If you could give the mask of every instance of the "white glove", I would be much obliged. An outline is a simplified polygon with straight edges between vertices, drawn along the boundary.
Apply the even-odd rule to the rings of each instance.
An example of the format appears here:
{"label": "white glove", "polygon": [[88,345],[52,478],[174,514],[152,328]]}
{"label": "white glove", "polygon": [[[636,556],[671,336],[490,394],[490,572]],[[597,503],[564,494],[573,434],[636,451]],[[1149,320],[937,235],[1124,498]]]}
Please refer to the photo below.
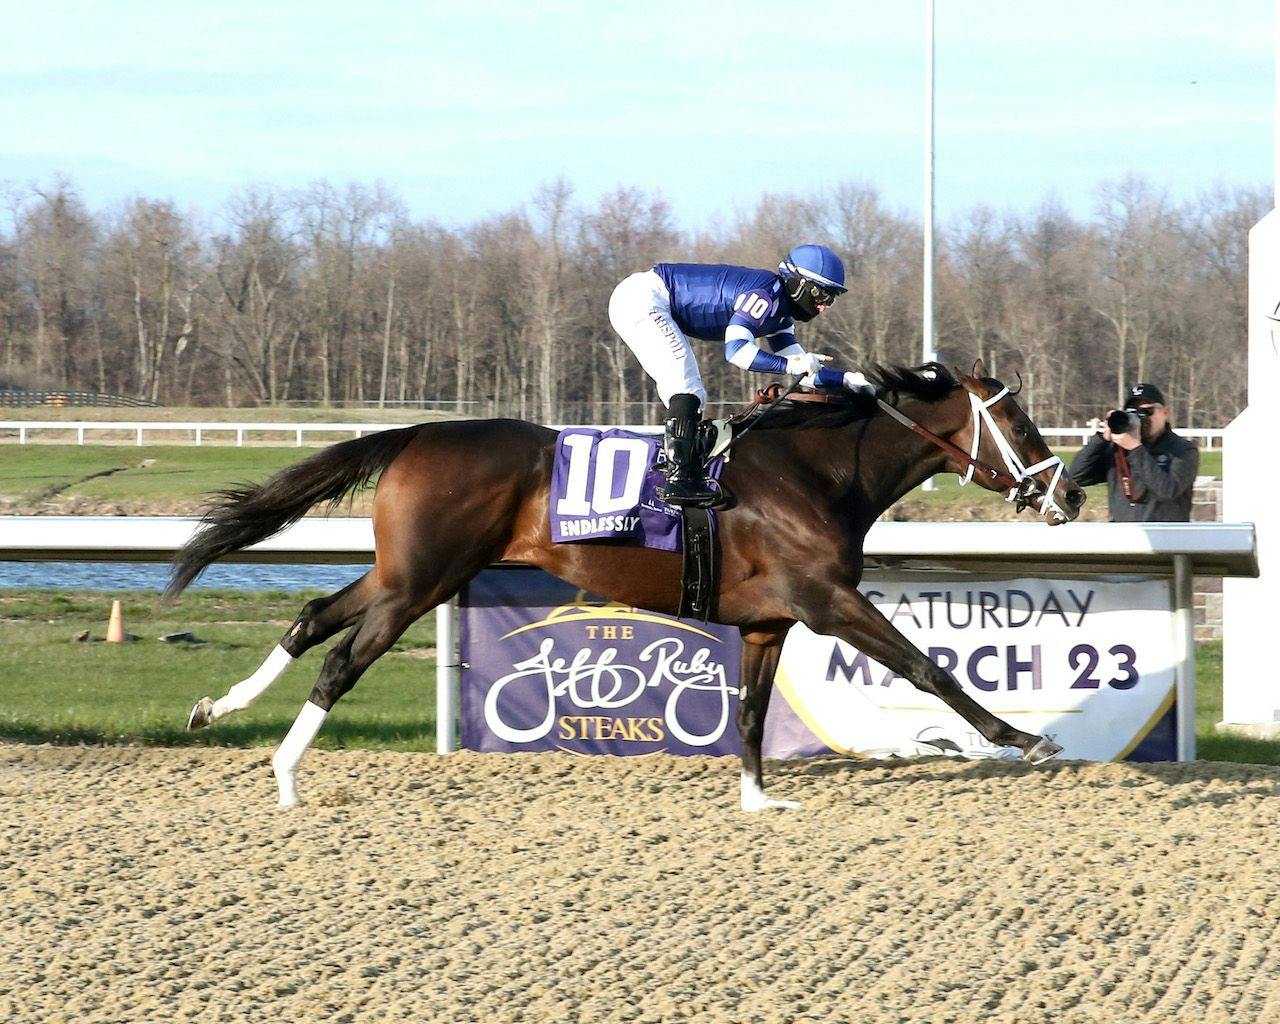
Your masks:
{"label": "white glove", "polygon": [[861,392],[875,396],[876,388],[861,372],[853,371],[846,371],[843,376],[843,386],[850,391]]}
{"label": "white glove", "polygon": [[793,355],[786,356],[786,373],[795,376],[803,376],[817,373],[824,363],[830,361],[831,356],[814,353],[801,352]]}

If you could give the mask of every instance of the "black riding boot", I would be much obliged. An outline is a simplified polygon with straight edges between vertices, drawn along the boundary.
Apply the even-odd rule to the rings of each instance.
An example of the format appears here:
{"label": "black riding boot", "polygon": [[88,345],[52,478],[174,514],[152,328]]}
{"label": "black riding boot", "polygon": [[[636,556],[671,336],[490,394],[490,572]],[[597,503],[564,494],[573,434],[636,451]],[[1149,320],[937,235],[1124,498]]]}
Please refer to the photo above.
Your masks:
{"label": "black riding boot", "polygon": [[721,494],[706,480],[699,441],[699,400],[693,395],[675,395],[669,404],[670,417],[665,424],[664,446],[667,479],[661,496],[667,502],[678,505],[707,506],[718,503]]}

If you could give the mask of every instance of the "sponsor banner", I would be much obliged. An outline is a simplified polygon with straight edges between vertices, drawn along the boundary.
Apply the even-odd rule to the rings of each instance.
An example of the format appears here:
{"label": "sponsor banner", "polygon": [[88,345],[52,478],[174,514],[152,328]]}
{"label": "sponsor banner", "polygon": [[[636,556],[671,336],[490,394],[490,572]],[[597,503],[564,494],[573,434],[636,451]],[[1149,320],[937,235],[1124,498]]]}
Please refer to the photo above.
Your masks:
{"label": "sponsor banner", "polygon": [[632,755],[660,752],[712,755],[735,754],[739,748],[736,727],[740,637],[737,629],[689,622],[592,598],[557,578],[541,572],[502,569],[484,571],[469,585],[462,598],[462,745],[470,749],[505,752],[559,750]]}
{"label": "sponsor banner", "polygon": [[[1170,588],[1165,581],[1121,579],[1085,580],[1012,579],[980,581],[919,576],[870,579],[860,588],[894,624],[986,708],[1022,730],[1047,736],[1064,746],[1064,758],[1095,760],[1173,760],[1177,755],[1175,724],[1175,652]],[[776,757],[834,751],[869,756],[957,753],[970,757],[1016,756],[1016,752],[990,746],[960,716],[853,647],[797,626],[790,633],[781,659],[772,713],[782,695],[811,735],[774,748]]]}
{"label": "sponsor banner", "polygon": [[[740,639],[736,628],[689,622],[597,599],[539,570],[484,571],[464,592],[462,602],[462,745],[469,749],[506,752],[551,750],[632,755],[660,752],[713,755],[736,754]],[[1047,735],[1064,746],[1068,759],[1176,759],[1172,599],[1167,581],[1131,579],[1069,580],[1020,579],[979,581],[917,574],[869,579],[861,589],[894,624],[986,708],[1027,732]],[[784,647],[766,725],[764,752],[769,757],[807,756],[832,752],[875,757],[946,753],[977,757],[1017,757],[1016,751],[991,747],[947,707],[849,645],[795,626]]]}

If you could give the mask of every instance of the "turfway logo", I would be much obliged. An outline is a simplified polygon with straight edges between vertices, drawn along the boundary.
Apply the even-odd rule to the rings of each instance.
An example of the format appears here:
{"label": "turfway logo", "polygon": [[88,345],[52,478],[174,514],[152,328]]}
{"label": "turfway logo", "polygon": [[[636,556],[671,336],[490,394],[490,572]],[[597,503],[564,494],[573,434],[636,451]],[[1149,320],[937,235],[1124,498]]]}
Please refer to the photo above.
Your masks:
{"label": "turfway logo", "polygon": [[[739,690],[729,684],[724,664],[712,655],[722,639],[689,624],[621,605],[583,602],[558,607],[543,619],[506,632],[502,641],[535,630],[552,630],[572,624],[584,628],[585,637],[544,636],[533,655],[512,663],[512,671],[493,681],[484,697],[483,714],[487,727],[503,742],[523,744],[536,743],[549,735],[560,718],[562,731],[580,712],[593,710],[615,717],[624,709],[641,712],[646,701],[653,710],[654,690],[666,692],[659,719],[665,736],[691,747],[709,747],[723,736]],[[616,646],[599,643],[605,627],[626,631]],[[659,730],[653,727],[647,736],[624,734],[617,738],[656,741]],[[693,634],[695,638],[672,634]]]}

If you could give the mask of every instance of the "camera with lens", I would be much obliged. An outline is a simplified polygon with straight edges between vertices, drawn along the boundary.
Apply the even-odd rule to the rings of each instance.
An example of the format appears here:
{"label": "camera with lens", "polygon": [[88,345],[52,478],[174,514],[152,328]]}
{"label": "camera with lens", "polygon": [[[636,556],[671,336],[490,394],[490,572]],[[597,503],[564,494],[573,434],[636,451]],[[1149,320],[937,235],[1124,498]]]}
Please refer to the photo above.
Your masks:
{"label": "camera with lens", "polygon": [[1114,410],[1109,413],[1106,419],[1107,426],[1112,434],[1130,434],[1136,436],[1140,434],[1142,420],[1150,414],[1143,410],[1125,409],[1127,410]]}

